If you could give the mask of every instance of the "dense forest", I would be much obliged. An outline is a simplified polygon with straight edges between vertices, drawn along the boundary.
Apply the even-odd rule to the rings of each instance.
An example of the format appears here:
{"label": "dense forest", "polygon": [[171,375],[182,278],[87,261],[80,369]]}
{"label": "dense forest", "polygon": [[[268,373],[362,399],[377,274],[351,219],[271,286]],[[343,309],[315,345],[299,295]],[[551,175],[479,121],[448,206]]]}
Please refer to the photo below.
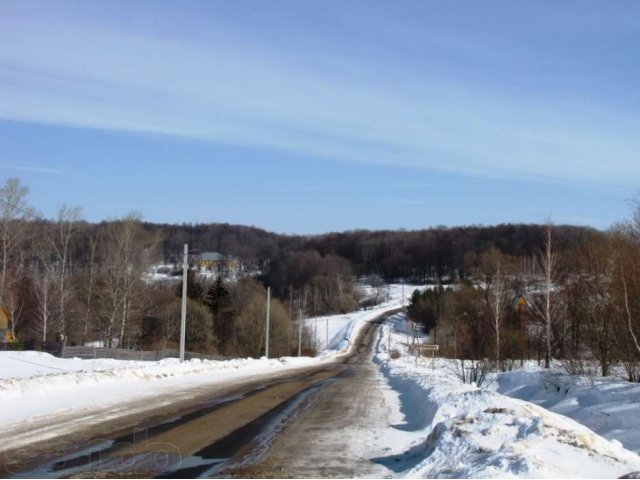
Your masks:
{"label": "dense forest", "polygon": [[[290,252],[314,251],[322,256],[333,255],[347,260],[356,276],[378,274],[390,282],[402,280],[418,283],[466,275],[465,256],[471,253],[480,253],[493,246],[506,254],[519,257],[529,257],[537,253],[544,244],[544,225],[526,224],[507,224],[494,226],[440,227],[414,231],[373,231],[361,230],[312,236],[279,235],[253,227],[224,224],[170,225],[145,223],[144,227],[150,231],[161,232],[163,239],[162,248],[165,259],[169,261],[182,251],[182,244],[188,243],[191,249],[197,251],[211,250],[238,257],[244,261],[264,266],[271,260]],[[564,225],[558,225],[553,228],[558,250],[565,250],[585,243],[604,234],[592,228]]]}

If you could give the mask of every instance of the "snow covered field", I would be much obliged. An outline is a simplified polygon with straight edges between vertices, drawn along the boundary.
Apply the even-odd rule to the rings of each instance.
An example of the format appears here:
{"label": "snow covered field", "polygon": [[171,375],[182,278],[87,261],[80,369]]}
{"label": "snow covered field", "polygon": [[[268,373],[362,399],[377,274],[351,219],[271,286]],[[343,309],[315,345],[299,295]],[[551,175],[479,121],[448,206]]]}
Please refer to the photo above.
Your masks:
{"label": "snow covered field", "polygon": [[[508,397],[497,392],[464,384],[458,379],[452,361],[438,359],[433,370],[431,360],[419,360],[417,367],[414,358],[409,357],[405,346],[406,336],[400,331],[403,326],[403,316],[397,315],[392,318],[392,331],[391,348],[402,353],[398,359],[390,359],[387,352],[389,326],[385,325],[380,331],[377,352],[374,358],[391,388],[399,394],[402,422],[394,426],[386,436],[388,454],[374,460],[383,464],[399,477],[435,478],[440,477],[472,477],[603,478],[618,477],[640,469],[640,456],[625,449],[618,440],[609,441],[573,420],[528,402]],[[512,391],[519,381],[512,375]],[[501,382],[505,390],[508,382],[505,377]],[[640,407],[635,405],[636,414]]]}

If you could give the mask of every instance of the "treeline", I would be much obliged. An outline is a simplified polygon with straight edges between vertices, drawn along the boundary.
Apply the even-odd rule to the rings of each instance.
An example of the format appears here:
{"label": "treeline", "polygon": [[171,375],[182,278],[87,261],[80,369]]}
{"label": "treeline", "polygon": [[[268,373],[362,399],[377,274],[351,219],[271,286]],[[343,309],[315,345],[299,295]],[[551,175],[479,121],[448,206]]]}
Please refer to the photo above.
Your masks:
{"label": "treeline", "polygon": [[[176,234],[170,242],[166,236],[172,228],[142,222],[139,214],[131,213],[121,218],[94,224],[83,221],[80,207],[61,207],[55,220],[43,220],[27,202],[28,189],[13,177],[0,187],[0,308],[9,318],[8,326],[0,323],[0,341],[13,341],[15,349],[25,343],[33,345],[62,340],[72,345],[96,342],[108,347],[117,345],[124,348],[171,348],[177,346],[179,339],[180,293],[172,282],[153,281],[149,274],[152,266],[168,260],[176,261],[173,245],[194,240],[187,234]],[[294,353],[294,320],[308,315],[351,310],[356,306],[352,273],[346,261],[329,256],[316,256],[299,269],[283,270],[278,265],[282,260],[291,268],[294,262],[273,250],[257,229],[237,227],[227,236],[225,226],[220,226],[216,241],[209,245],[201,243],[202,250],[220,249],[252,265],[247,271],[263,273],[258,280],[241,275],[239,281],[228,285],[198,278],[190,272],[188,310],[187,347],[200,352],[258,356],[264,353],[264,322],[266,311],[266,289],[262,282],[273,281],[283,301],[276,297],[271,302],[272,354]],[[209,303],[213,287],[224,294],[225,301]],[[305,348],[309,348],[307,335],[304,331]]]}
{"label": "treeline", "polygon": [[196,253],[208,251],[215,251],[235,257],[249,266],[261,268],[265,262],[277,255],[277,253],[285,249],[289,249],[291,243],[299,245],[299,237],[289,237],[275,234],[253,227],[225,224],[186,224],[178,225],[143,223],[146,229],[160,232],[162,237],[161,250],[165,263],[172,263],[179,259],[185,243],[189,245],[190,251]]}
{"label": "treeline", "polygon": [[[272,233],[253,227],[224,224],[171,225],[159,224],[145,224],[145,229],[161,231],[163,237],[162,248],[164,257],[168,262],[178,257],[184,243],[188,243],[193,251],[203,251],[212,250],[235,256],[259,269],[266,267],[271,260],[291,252],[299,252],[310,255],[313,251],[321,256],[331,255],[345,259],[356,276],[378,274],[390,282],[402,280],[418,283],[444,281],[458,276],[464,278],[467,271],[465,256],[471,253],[480,253],[493,246],[506,254],[518,257],[529,257],[536,254],[544,243],[544,225],[522,224],[508,224],[493,226],[439,227],[413,231],[374,231],[360,230],[311,236],[283,235]],[[602,232],[592,228],[563,225],[554,226],[555,241],[558,249],[562,251],[602,236]]]}
{"label": "treeline", "polygon": [[[495,226],[441,227],[415,231],[356,231],[323,235],[309,238],[307,245],[322,254],[331,253],[348,259],[357,275],[378,274],[390,282],[404,280],[416,283],[436,283],[467,276],[465,257],[470,254],[482,252],[493,246],[509,256],[524,257],[534,255],[544,243],[544,225],[507,224]],[[601,232],[591,228],[561,225],[554,228],[558,248],[562,250],[600,236]]]}
{"label": "treeline", "polygon": [[107,347],[116,344],[122,347],[132,346],[138,342],[141,318],[157,308],[153,298],[158,295],[145,281],[146,272],[160,257],[160,236],[158,232],[144,229],[137,214],[129,214],[119,219],[94,225],[82,221],[80,207],[60,207],[56,220],[46,221],[40,219],[26,201],[28,190],[16,179],[9,179],[0,189],[0,247],[2,251],[0,275],[0,304],[9,318],[9,332],[1,332],[5,339],[35,343],[64,340],[71,344],[80,344],[92,340],[102,340]]}
{"label": "treeline", "polygon": [[[177,341],[175,323],[180,301],[174,285],[149,281],[146,274],[154,263],[173,263],[179,268],[183,244],[188,242],[191,252],[215,251],[236,257],[246,278],[237,285],[224,285],[234,302],[223,313],[214,311],[205,301],[212,281],[203,282],[200,296],[190,298],[190,316],[201,320],[192,324],[187,343],[203,352],[243,353],[246,336],[242,333],[248,313],[241,306],[256,303],[268,284],[272,289],[274,299],[286,314],[287,332],[299,317],[352,311],[359,304],[354,285],[357,277],[372,274],[394,281],[446,283],[471,274],[466,258],[494,246],[504,253],[526,259],[544,246],[544,227],[534,225],[503,225],[492,227],[435,228],[418,231],[356,231],[314,236],[279,235],[252,227],[223,224],[193,225],[171,225],[146,223],[135,213],[97,224],[84,221],[79,207],[62,207],[54,220],[44,220],[28,205],[28,189],[16,179],[9,179],[0,189],[0,303],[9,311],[11,332],[21,341],[47,341],[64,338],[70,345],[99,340],[108,345],[136,348],[144,342],[173,347]],[[554,231],[556,246],[562,251],[605,236],[597,230],[560,225]],[[288,338],[282,345],[290,349]]]}
{"label": "treeline", "polygon": [[632,220],[617,225],[609,231],[564,249],[560,248],[555,226],[547,225],[542,248],[530,257],[509,255],[493,247],[479,254],[468,254],[465,259],[466,279],[456,286],[414,293],[408,311],[411,318],[430,332],[434,342],[442,346],[444,354],[462,361],[461,376],[467,380],[482,381],[487,372],[493,369],[505,370],[527,359],[536,359],[549,369],[552,359],[560,360],[568,372],[607,376],[617,367],[623,368],[629,381],[640,381],[640,221],[640,207]]}

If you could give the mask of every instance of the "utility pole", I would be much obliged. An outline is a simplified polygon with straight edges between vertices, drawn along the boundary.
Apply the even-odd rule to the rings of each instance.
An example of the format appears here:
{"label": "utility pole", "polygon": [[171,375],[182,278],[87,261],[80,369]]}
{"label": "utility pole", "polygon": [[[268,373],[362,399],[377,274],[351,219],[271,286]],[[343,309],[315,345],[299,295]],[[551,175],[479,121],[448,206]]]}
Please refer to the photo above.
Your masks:
{"label": "utility pole", "polygon": [[302,335],[302,310],[303,309],[299,308],[299,329],[298,348],[298,357],[302,356],[301,355]]}
{"label": "utility pole", "polygon": [[292,308],[293,310],[293,288],[291,284],[289,287],[289,313],[288,332],[287,330],[288,338],[288,344],[290,345],[292,341],[292,324],[294,320],[293,313]]}
{"label": "utility pole", "polygon": [[184,362],[185,354],[185,343],[186,321],[187,293],[187,282],[188,260],[188,244],[184,244],[183,273],[182,297],[181,314],[180,348],[180,363]]}
{"label": "utility pole", "polygon": [[269,356],[269,346],[270,324],[270,287],[268,287],[267,292],[267,296],[266,319],[266,330],[265,351],[265,355],[268,360]]}

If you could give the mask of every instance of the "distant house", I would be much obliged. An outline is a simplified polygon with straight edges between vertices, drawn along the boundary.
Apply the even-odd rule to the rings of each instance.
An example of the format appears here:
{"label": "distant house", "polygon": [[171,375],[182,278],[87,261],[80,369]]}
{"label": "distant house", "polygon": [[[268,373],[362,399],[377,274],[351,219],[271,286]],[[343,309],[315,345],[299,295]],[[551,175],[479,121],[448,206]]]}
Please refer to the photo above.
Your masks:
{"label": "distant house", "polygon": [[15,339],[10,328],[10,314],[7,308],[3,306],[0,306],[0,342],[11,342],[15,341]]}
{"label": "distant house", "polygon": [[212,271],[220,271],[232,269],[236,267],[237,260],[233,257],[229,257],[217,252],[204,252],[193,257],[192,258],[193,265],[200,269],[204,269]]}

